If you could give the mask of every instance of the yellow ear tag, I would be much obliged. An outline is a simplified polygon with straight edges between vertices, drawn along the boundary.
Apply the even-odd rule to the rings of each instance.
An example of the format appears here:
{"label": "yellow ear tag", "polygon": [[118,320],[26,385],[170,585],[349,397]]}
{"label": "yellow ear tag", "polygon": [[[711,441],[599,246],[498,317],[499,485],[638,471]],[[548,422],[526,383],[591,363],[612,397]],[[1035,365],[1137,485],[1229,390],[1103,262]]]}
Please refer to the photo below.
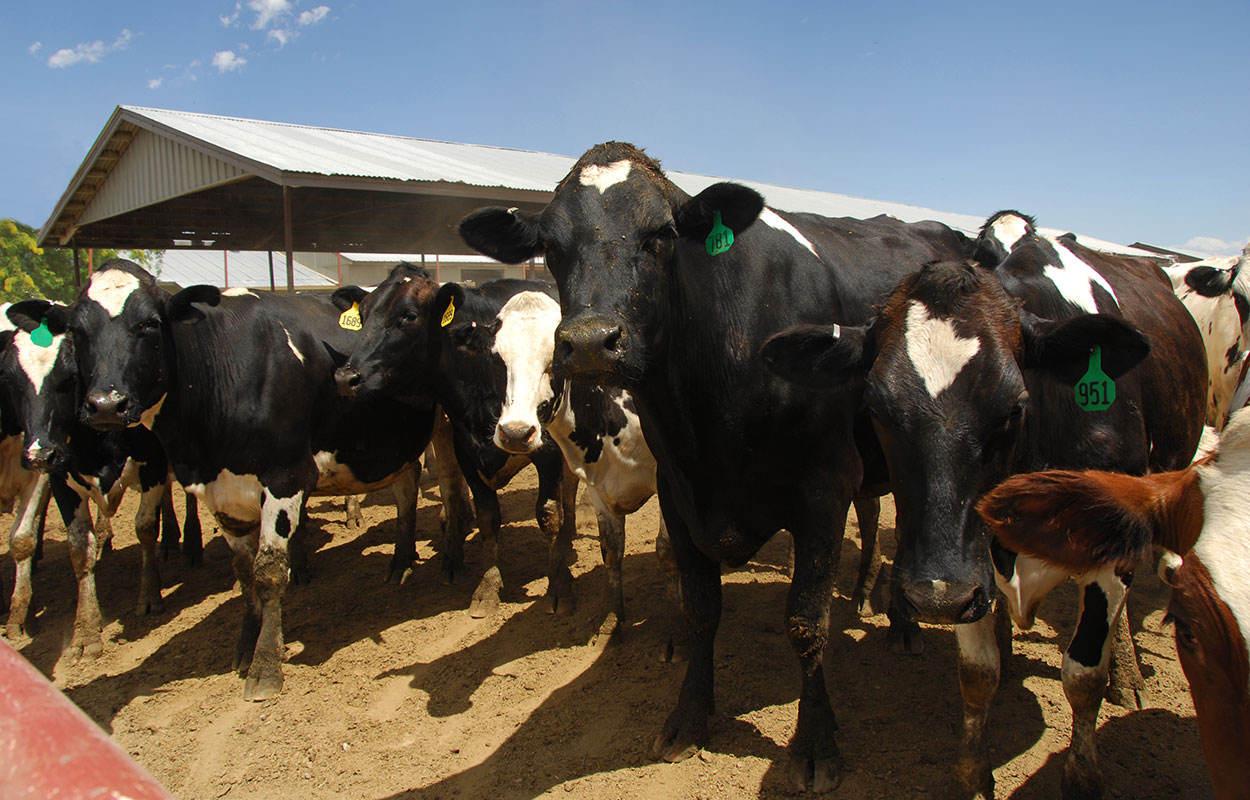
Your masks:
{"label": "yellow ear tag", "polygon": [[453,321],[454,315],[454,298],[449,300],[449,304],[441,319],[440,327],[447,327]]}
{"label": "yellow ear tag", "polygon": [[343,312],[339,318],[339,326],[348,330],[358,331],[362,329],[362,322],[359,310],[359,303],[353,303],[351,308]]}

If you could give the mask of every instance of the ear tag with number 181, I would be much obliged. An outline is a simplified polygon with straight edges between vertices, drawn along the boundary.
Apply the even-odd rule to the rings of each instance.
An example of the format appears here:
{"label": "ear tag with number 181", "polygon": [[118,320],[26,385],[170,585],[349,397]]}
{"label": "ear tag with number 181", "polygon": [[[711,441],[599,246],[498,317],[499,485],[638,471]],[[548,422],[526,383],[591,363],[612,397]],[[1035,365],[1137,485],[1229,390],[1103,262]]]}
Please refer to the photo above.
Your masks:
{"label": "ear tag with number 181", "polygon": [[713,227],[706,240],[706,250],[709,256],[714,256],[724,253],[732,246],[734,239],[733,231],[722,223],[721,211],[715,211]]}
{"label": "ear tag with number 181", "polygon": [[31,342],[37,346],[45,348],[50,346],[53,342],[53,336],[47,326],[46,319],[41,321],[41,325],[30,333]]}
{"label": "ear tag with number 181", "polygon": [[1091,353],[1088,370],[1075,386],[1075,397],[1078,407],[1086,411],[1103,411],[1110,407],[1116,399],[1115,383],[1101,370],[1101,347],[1095,347]]}
{"label": "ear tag with number 181", "polygon": [[362,329],[362,322],[359,310],[359,303],[355,302],[351,308],[343,312],[339,318],[339,324],[343,329],[358,331]]}

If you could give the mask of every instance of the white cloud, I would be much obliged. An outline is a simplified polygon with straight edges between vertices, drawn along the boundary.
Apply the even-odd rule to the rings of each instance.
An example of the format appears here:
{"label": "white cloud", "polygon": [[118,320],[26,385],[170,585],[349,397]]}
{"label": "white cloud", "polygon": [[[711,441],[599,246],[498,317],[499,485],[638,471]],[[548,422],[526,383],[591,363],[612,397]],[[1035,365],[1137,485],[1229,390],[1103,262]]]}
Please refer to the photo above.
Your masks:
{"label": "white cloud", "polygon": [[1200,236],[1189,239],[1180,249],[1185,250],[1192,250],[1213,255],[1225,256],[1240,255],[1246,243],[1245,239],[1234,241],[1227,241],[1214,237]]}
{"label": "white cloud", "polygon": [[275,28],[268,31],[268,38],[278,41],[279,47],[285,46],[289,40],[295,38],[296,34],[291,30]]}
{"label": "white cloud", "polygon": [[323,5],[303,12],[299,15],[298,22],[301,26],[313,25],[320,22],[326,17],[330,10],[328,6]]}
{"label": "white cloud", "polygon": [[158,77],[149,80],[146,86],[150,89],[156,89],[160,87],[163,82],[163,78]]}
{"label": "white cloud", "polygon": [[89,43],[80,43],[73,49],[63,48],[55,52],[48,60],[48,66],[54,68],[65,68],[81,62],[97,63],[108,53],[125,49],[133,35],[128,29],[123,29],[116,40],[108,46],[101,40]]}
{"label": "white cloud", "polygon": [[241,3],[236,3],[232,14],[219,16],[219,19],[223,27],[232,27],[236,25],[241,12],[242,7]]}
{"label": "white cloud", "polygon": [[223,73],[240,69],[247,63],[247,59],[238,56],[231,50],[217,51],[212,58],[212,65],[217,68],[219,72]]}
{"label": "white cloud", "polygon": [[42,41],[35,41],[29,46],[28,51],[31,55],[36,54],[42,47]]}
{"label": "white cloud", "polygon": [[248,0],[247,6],[258,14],[252,26],[255,29],[265,29],[277,18],[290,12],[292,4],[289,0]]}

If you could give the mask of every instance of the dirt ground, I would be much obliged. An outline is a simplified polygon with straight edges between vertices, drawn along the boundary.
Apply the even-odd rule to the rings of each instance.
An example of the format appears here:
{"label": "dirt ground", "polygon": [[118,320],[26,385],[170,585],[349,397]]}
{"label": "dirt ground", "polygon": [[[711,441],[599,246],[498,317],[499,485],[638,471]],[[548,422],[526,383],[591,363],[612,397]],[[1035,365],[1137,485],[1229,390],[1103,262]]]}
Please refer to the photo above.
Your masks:
{"label": "dirt ground", "polygon": [[[256,704],[242,700],[242,681],[229,670],[243,607],[233,585],[228,547],[204,512],[205,565],[191,570],[175,558],[162,565],[166,612],[146,617],[135,616],[139,555],[132,531],[133,493],[115,520],[115,548],[101,561],[97,579],[106,626],[104,654],[97,660],[74,665],[59,657],[70,636],[75,598],[62,525],[50,519],[44,559],[35,574],[38,635],[19,649],[175,795],[186,800],[229,798],[529,798],[549,794],[574,798],[738,798],[786,796],[785,747],[795,724],[800,676],[784,631],[786,541],[777,537],[745,568],[727,572],[716,656],[717,708],[707,749],[681,764],[653,763],[646,753],[676,697],[684,669],[659,660],[667,606],[653,547],[659,512],[655,499],[628,521],[625,579],[629,624],[619,645],[592,640],[607,607],[594,516],[586,502],[580,506],[575,589],[579,603],[572,617],[548,617],[535,601],[545,591],[545,542],[532,517],[536,480],[529,468],[502,493],[505,527],[500,539],[505,601],[495,619],[473,620],[466,614],[473,584],[443,586],[429,539],[438,529],[437,488],[425,487],[418,512],[420,565],[405,585],[385,585],[395,511],[386,492],[368,498],[361,532],[346,529],[341,501],[317,498],[310,505],[309,544],[315,580],[287,590],[284,615],[288,657],[282,696]],[[860,620],[848,599],[858,558],[858,532],[852,517],[841,563],[825,672],[840,726],[844,779],[834,798],[927,798],[941,795],[955,751],[961,710],[951,629],[929,627],[923,657],[893,655],[885,646],[885,614]],[[1161,625],[1166,594],[1154,575],[1140,571],[1129,605],[1152,708],[1131,713],[1104,703],[1098,739],[1108,798],[1202,798],[1211,797],[1192,707],[1169,629]],[[1076,594],[1069,584],[1047,598],[1034,631],[1015,632],[1013,653],[990,718],[998,797],[1057,798],[1071,715],[1060,682],[1061,650],[1073,628]],[[887,553],[893,549],[893,508],[887,499],[881,514]],[[478,562],[475,538],[467,545],[470,570]],[[11,588],[11,561],[4,559],[5,585]]]}

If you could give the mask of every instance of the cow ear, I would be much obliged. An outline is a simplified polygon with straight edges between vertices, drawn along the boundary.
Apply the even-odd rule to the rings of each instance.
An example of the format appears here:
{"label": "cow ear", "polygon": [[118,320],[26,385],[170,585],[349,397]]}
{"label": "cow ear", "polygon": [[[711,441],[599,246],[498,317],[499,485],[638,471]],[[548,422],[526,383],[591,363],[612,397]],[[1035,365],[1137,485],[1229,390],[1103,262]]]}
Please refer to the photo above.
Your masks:
{"label": "cow ear", "polygon": [[463,308],[465,294],[462,286],[457,283],[445,283],[439,290],[433,302],[430,323],[437,330],[449,327],[455,320],[456,316]]}
{"label": "cow ear", "polygon": [[1067,384],[1076,384],[1088,370],[1091,353],[1096,346],[1102,348],[1101,369],[1111,379],[1116,380],[1144,360],[1150,353],[1150,340],[1139,330],[1124,320],[1103,314],[1087,314],[1060,321],[1041,319],[1022,309],[1020,313],[1024,343],[1023,367],[1049,370]]}
{"label": "cow ear", "polygon": [[516,264],[534,257],[540,250],[538,215],[515,208],[489,207],[473,212],[462,219],[459,225],[459,231],[462,238],[473,249],[489,257],[505,263]]}
{"label": "cow ear", "polygon": [[338,289],[332,294],[331,299],[332,303],[338,310],[343,311],[350,309],[353,305],[362,301],[369,294],[359,286],[349,285]]}
{"label": "cow ear", "polygon": [[195,324],[204,318],[204,313],[193,307],[193,303],[201,303],[210,306],[216,306],[220,303],[221,293],[217,287],[209,285],[194,285],[179,292],[169,299],[167,307],[169,317],[172,322],[179,323]]}
{"label": "cow ear", "polygon": [[20,301],[10,306],[6,313],[10,321],[18,328],[29,333],[38,328],[46,322],[49,332],[55,335],[64,334],[68,329],[69,316],[67,307],[41,299]]}
{"label": "cow ear", "polygon": [[761,355],[767,368],[775,374],[797,384],[814,388],[834,388],[865,375],[871,364],[868,327],[819,326],[807,325],[792,328],[770,337],[761,348]]}
{"label": "cow ear", "polygon": [[758,192],[740,184],[724,182],[711,185],[691,199],[675,213],[676,226],[681,236],[701,241],[707,238],[713,227],[716,213],[720,211],[722,224],[731,229],[736,236],[749,227],[758,217],[764,206],[764,199]]}

